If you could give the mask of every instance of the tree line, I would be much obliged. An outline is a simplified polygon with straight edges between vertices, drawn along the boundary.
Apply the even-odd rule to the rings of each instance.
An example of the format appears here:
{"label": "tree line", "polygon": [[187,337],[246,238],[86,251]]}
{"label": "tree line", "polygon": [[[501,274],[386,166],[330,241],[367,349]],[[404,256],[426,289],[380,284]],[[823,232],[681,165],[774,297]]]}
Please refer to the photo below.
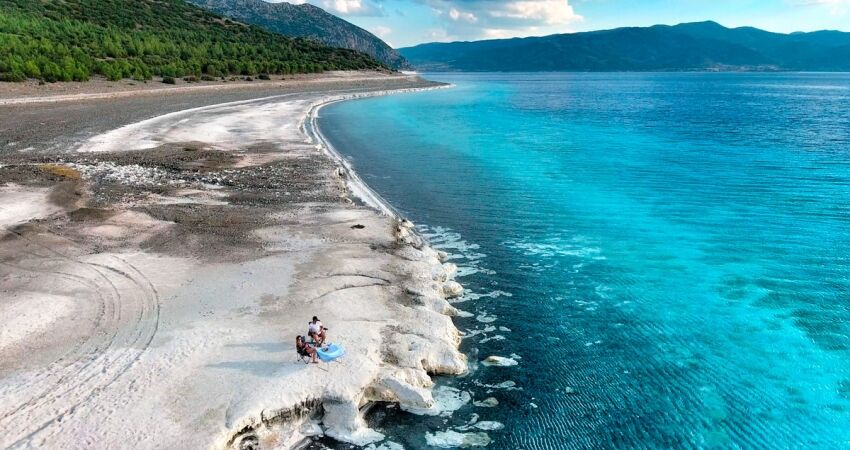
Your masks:
{"label": "tree line", "polygon": [[101,75],[111,80],[130,78],[146,81],[154,76],[171,77],[308,73],[335,70],[380,69],[382,65],[367,55],[346,49],[331,48],[310,40],[288,38],[220,17],[179,0],[3,0],[0,4],[0,81],[22,81],[30,77],[47,81],[88,81],[92,75]]}

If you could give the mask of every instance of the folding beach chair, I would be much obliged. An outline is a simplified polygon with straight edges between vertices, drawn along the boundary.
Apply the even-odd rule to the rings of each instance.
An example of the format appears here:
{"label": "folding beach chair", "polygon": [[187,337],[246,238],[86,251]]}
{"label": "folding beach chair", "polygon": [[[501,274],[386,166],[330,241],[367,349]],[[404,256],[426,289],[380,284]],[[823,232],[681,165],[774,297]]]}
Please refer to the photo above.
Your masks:
{"label": "folding beach chair", "polygon": [[[296,347],[296,358],[295,362],[301,362],[306,365],[310,365],[311,361],[310,355],[305,352],[301,352]],[[329,369],[322,367],[322,364],[315,364],[319,369],[327,372]],[[317,359],[321,362],[326,362],[321,359]]]}
{"label": "folding beach chair", "polygon": [[304,352],[299,351],[296,347],[296,362],[302,362],[306,364],[309,364],[311,360],[310,356]]}

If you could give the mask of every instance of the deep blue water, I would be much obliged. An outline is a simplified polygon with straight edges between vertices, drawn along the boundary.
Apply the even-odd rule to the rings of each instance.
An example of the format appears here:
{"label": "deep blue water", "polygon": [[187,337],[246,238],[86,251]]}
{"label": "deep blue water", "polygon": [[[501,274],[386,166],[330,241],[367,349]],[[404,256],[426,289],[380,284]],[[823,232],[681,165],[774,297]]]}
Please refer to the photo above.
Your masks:
{"label": "deep blue water", "polygon": [[[500,404],[490,409],[469,402],[449,417],[422,417],[380,407],[369,422],[405,448],[423,448],[443,431],[486,432],[491,448],[850,448],[850,74],[431,74],[429,78],[457,84],[451,89],[346,102],[323,109],[320,121],[324,134],[349,158],[365,181],[418,225],[436,246],[447,249],[465,270],[460,280],[472,293],[456,306],[474,315],[456,320],[459,328],[471,334],[462,344],[473,365],[468,377],[442,379],[439,383],[469,394],[475,402],[493,396]],[[515,367],[489,367],[476,363],[489,355],[521,357]],[[475,418],[505,424],[502,430],[464,429]]]}

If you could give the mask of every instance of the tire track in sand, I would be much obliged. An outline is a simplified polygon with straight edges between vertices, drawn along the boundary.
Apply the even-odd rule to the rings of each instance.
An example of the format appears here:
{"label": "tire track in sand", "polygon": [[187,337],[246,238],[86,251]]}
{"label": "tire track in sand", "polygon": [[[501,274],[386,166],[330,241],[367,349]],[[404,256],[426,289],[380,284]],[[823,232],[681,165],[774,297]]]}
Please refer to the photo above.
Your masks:
{"label": "tire track in sand", "polygon": [[[37,255],[42,266],[62,261],[72,267],[63,272],[3,264],[18,270],[69,279],[84,287],[98,305],[94,328],[85,341],[72,348],[42,371],[27,379],[22,389],[4,389],[3,398],[14,405],[0,413],[0,429],[17,431],[14,435],[5,435],[0,443],[4,447],[23,446],[51,424],[63,419],[77,411],[79,407],[107,389],[136,363],[155,337],[159,324],[159,294],[151,282],[138,267],[118,256],[110,255],[107,261],[90,262],[70,257],[32,241],[17,233],[12,233],[45,250],[54,256]],[[84,274],[68,273],[80,271]]]}

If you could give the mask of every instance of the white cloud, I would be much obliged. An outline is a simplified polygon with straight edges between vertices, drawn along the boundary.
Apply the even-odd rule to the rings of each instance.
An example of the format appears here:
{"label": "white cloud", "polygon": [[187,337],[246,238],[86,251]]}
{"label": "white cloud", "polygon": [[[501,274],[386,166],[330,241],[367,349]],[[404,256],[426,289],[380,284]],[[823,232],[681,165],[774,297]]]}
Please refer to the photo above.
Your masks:
{"label": "white cloud", "polygon": [[442,28],[433,28],[426,30],[425,34],[426,38],[426,41],[435,42],[445,42],[457,39],[449,36],[446,30]]}
{"label": "white cloud", "polygon": [[[484,38],[489,39],[502,39],[509,38],[517,36],[516,30],[508,29],[486,28],[482,30]],[[535,31],[539,29],[536,27],[529,27],[526,31],[530,32],[530,34],[535,34]]]}
{"label": "white cloud", "polygon": [[548,25],[565,24],[569,24],[580,18],[573,10],[566,0],[524,0],[520,1],[507,2],[501,9],[496,9],[491,12],[492,17],[502,17],[524,21],[542,22]]}
{"label": "white cloud", "polygon": [[461,11],[456,8],[449,8],[449,16],[452,20],[457,21],[463,21],[471,23],[475,23],[479,20],[473,13]]}
{"label": "white cloud", "polygon": [[327,0],[323,2],[326,8],[327,9],[331,9],[338,12],[342,14],[349,14],[362,12],[364,9],[364,3],[360,0]]}
{"label": "white cloud", "polygon": [[[574,31],[573,25],[583,20],[582,16],[575,12],[571,4],[578,0],[316,0],[285,0],[294,3],[311,3],[343,17],[364,16],[386,16],[385,7],[414,3],[426,6],[432,11],[436,20],[432,27],[425,30],[423,38],[438,41],[465,40],[488,38],[518,37],[569,32]],[[381,32],[373,23],[366,27],[381,37]],[[409,19],[418,26],[422,26],[421,17]],[[407,31],[395,26],[399,31],[393,36],[404,36]],[[399,6],[404,13],[399,15],[407,15],[408,9]],[[836,1],[834,0],[810,0],[814,1]],[[810,1],[808,0],[786,0],[790,1]]]}
{"label": "white cloud", "polygon": [[796,0],[797,5],[812,6],[817,6],[826,7],[833,16],[842,16],[846,14],[850,8],[850,0]]}
{"label": "white cloud", "polygon": [[381,0],[281,0],[294,4],[299,4],[310,3],[320,7],[331,13],[346,16],[386,16]]}
{"label": "white cloud", "polygon": [[444,40],[495,38],[548,34],[571,31],[570,26],[584,19],[574,11],[568,0],[417,0],[432,8],[445,30]]}
{"label": "white cloud", "polygon": [[802,4],[817,5],[850,5],[850,0],[802,0],[798,2]]}
{"label": "white cloud", "polygon": [[383,39],[390,35],[392,33],[392,29],[388,27],[379,25],[372,28],[372,32],[379,37]]}
{"label": "white cloud", "polygon": [[381,25],[377,25],[369,28],[370,32],[377,36],[391,47],[395,47],[394,45],[388,38],[392,33],[393,30],[389,27]]}

